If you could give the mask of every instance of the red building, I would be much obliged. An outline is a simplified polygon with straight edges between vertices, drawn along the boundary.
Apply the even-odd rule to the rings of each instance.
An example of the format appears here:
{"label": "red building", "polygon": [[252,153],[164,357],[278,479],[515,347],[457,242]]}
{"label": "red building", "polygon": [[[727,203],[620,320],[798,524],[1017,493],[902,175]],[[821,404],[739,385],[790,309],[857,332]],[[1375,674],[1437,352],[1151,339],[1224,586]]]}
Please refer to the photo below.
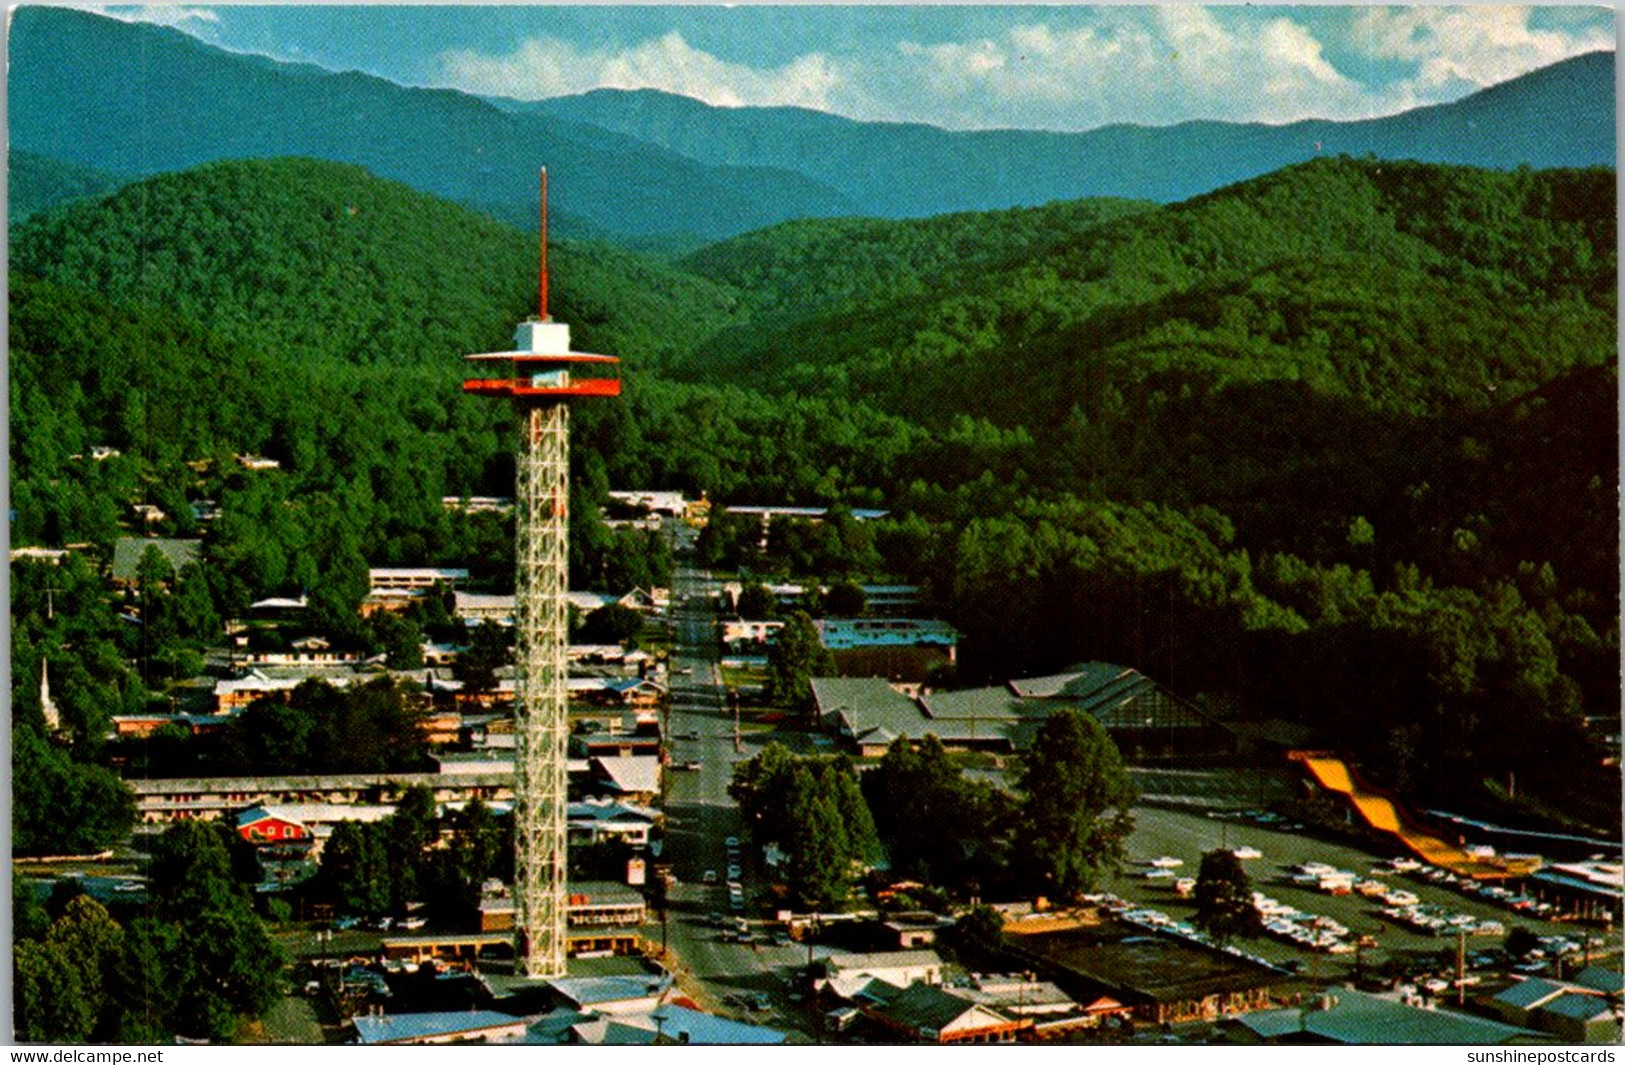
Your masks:
{"label": "red building", "polygon": [[311,836],[311,830],[302,822],[278,815],[260,805],[238,813],[236,827],[240,836],[251,843],[278,843],[308,840]]}

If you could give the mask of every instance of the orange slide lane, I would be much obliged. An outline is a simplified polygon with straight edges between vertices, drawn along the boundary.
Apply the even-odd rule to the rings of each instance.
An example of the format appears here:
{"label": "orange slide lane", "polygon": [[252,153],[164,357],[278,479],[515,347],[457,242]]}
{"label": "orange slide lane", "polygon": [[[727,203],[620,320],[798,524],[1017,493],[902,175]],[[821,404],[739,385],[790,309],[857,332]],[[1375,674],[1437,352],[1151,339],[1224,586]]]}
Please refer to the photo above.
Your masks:
{"label": "orange slide lane", "polygon": [[1363,785],[1344,761],[1338,758],[1305,752],[1295,755],[1325,789],[1345,795],[1371,827],[1396,835],[1419,859],[1459,874],[1480,878],[1496,878],[1528,874],[1534,870],[1529,862],[1509,862],[1476,856],[1438,834],[1421,827],[1390,797]]}

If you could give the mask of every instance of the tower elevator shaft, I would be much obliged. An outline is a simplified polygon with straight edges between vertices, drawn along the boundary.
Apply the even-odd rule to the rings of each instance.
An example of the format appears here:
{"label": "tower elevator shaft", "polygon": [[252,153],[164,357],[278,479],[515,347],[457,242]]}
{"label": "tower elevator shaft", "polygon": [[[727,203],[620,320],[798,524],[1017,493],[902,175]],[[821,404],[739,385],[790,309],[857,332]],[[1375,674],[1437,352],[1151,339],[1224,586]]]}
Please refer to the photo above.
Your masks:
{"label": "tower elevator shaft", "polygon": [[516,943],[518,972],[531,977],[555,977],[565,975],[567,948],[567,652],[569,407],[564,401],[532,406],[522,412],[516,499],[516,713],[517,751],[514,823],[516,838]]}

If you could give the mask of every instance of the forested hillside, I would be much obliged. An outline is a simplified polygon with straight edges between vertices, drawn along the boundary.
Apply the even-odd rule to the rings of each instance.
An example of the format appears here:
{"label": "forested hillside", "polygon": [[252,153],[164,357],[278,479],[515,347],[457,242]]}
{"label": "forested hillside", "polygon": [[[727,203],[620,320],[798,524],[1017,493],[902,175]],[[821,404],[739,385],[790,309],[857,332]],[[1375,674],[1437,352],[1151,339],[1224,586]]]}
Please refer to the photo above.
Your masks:
{"label": "forested hillside", "polygon": [[7,191],[8,222],[12,227],[41,210],[58,203],[100,195],[112,191],[123,183],[123,179],[99,169],[67,163],[30,152],[12,151],[8,158]]}
{"label": "forested hillside", "polygon": [[[1422,412],[1481,393],[1491,384],[1517,392],[1564,366],[1601,360],[1614,316],[1612,173],[1604,170],[1502,173],[1371,161],[1325,160],[1293,168],[1161,210],[1097,224],[1052,214],[1054,241],[1041,254],[1014,256],[924,293],[911,288],[906,268],[898,295],[863,286],[855,299],[815,302],[816,325],[781,338],[745,332],[692,367],[695,375],[728,374],[746,364],[800,390],[858,391],[912,416],[962,410],[1004,422],[1057,424],[1075,403],[1098,405],[1110,395],[1104,388],[1172,368],[1228,380],[1295,379],[1380,409]],[[825,228],[832,244],[850,223],[807,222],[717,246],[689,258],[693,268],[722,279],[751,281],[775,258],[761,245],[777,235],[795,257]],[[920,253],[903,250],[924,229],[894,224],[890,254],[895,262]],[[865,248],[853,268],[861,278],[874,251]],[[938,253],[952,263],[952,236],[943,234]],[[1364,327],[1399,314],[1406,327]],[[811,256],[814,279],[832,275]]]}
{"label": "forested hillside", "polygon": [[[1617,714],[1617,488],[1613,173],[1604,171],[1494,172],[1324,159],[1170,207],[1102,200],[910,223],[804,221],[705,248],[677,266],[596,245],[559,244],[553,312],[573,325],[577,346],[626,360],[625,399],[579,409],[574,448],[577,576],[638,564],[636,551],[609,552],[592,507],[608,487],[680,488],[722,501],[887,507],[893,516],[870,526],[841,518],[765,555],[723,515],[704,546],[710,561],[796,575],[908,578],[964,633],[961,680],[1000,679],[1092,659],[1124,662],[1239,714],[1301,720],[1394,786],[1499,813],[1607,825],[1619,816],[1586,716]],[[512,570],[508,531],[498,519],[446,512],[442,495],[510,493],[508,414],[460,394],[461,354],[500,346],[534,302],[534,238],[345,165],[287,160],[213,164],[45,213],[14,232],[11,323],[14,543],[110,545],[139,501],[162,506],[161,532],[196,533],[190,501],[216,499],[202,599],[222,616],[256,597],[308,588],[323,617],[341,625],[370,564],[463,564],[498,582]],[[167,666],[119,682],[112,652],[64,680],[88,725],[161,689]],[[14,692],[19,714],[36,713],[37,660],[67,635],[16,609]],[[247,451],[279,459],[280,470],[243,471],[230,458]],[[1484,783],[1517,775],[1516,805]],[[121,449],[105,462],[82,458],[93,444]]]}

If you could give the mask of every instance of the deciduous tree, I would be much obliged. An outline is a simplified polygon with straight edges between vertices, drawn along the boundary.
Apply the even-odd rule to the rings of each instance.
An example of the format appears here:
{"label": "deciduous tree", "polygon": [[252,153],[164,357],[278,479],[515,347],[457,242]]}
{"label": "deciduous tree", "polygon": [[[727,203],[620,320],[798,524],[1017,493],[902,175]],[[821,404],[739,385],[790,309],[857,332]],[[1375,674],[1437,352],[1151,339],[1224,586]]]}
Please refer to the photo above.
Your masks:
{"label": "deciduous tree", "polygon": [[1067,898],[1093,888],[1122,861],[1126,839],[1131,829],[1134,792],[1115,744],[1094,718],[1073,709],[1061,709],[1044,722],[1023,758],[1018,780],[1025,797],[1016,837],[1028,860],[1032,887]]}

